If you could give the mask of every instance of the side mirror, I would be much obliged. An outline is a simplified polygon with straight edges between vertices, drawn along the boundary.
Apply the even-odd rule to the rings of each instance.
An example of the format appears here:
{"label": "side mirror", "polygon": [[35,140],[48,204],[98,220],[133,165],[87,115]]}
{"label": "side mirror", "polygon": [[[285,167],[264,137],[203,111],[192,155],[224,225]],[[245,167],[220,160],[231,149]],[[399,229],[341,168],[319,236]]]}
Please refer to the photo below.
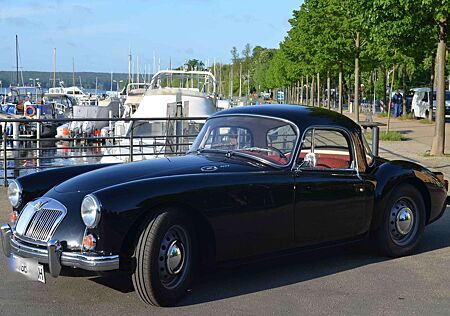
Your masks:
{"label": "side mirror", "polygon": [[298,171],[300,171],[301,168],[315,168],[317,163],[317,158],[315,154],[316,153],[311,152],[306,154],[302,162],[296,169]]}
{"label": "side mirror", "polygon": [[308,168],[312,168],[316,167],[317,161],[317,159],[315,153],[309,152],[311,153],[306,154],[302,165],[308,167]]}

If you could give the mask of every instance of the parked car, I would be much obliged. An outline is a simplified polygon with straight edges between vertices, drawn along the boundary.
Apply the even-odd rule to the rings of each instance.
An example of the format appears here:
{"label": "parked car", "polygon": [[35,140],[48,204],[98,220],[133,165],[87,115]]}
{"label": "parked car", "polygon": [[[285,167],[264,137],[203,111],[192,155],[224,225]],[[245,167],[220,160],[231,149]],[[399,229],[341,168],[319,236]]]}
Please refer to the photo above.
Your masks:
{"label": "parked car", "polygon": [[[412,90],[415,92],[412,101],[411,110],[413,117],[418,118],[427,118],[429,114],[430,104],[429,100],[431,99],[431,88],[417,88]],[[450,115],[450,91],[445,91],[445,115]],[[436,108],[436,91],[433,91],[433,115],[435,114]]]}
{"label": "parked car", "polygon": [[145,303],[162,306],[172,306],[185,294],[193,279],[194,270],[212,264],[276,253],[357,240],[370,237],[385,256],[397,257],[409,255],[415,251],[426,226],[441,217],[446,207],[448,183],[440,172],[432,172],[416,163],[405,161],[390,161],[373,155],[359,125],[343,115],[323,109],[289,105],[265,105],[233,108],[219,112],[209,118],[186,155],[124,164],[98,164],[55,169],[21,177],[9,183],[8,194],[13,210],[10,223],[1,226],[3,250],[17,270],[35,280],[45,282],[47,276],[46,267],[53,278],[60,275],[62,267],[96,271],[123,270],[130,271],[136,292]]}

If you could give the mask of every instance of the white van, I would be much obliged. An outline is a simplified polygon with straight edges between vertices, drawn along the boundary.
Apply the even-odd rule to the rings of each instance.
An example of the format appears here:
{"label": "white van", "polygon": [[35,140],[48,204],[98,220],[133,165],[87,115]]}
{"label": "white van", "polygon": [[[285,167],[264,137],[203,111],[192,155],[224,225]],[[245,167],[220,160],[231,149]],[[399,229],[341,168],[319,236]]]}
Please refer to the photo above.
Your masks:
{"label": "white van", "polygon": [[[431,88],[416,88],[411,90],[415,92],[412,101],[411,108],[411,112],[414,118],[427,118],[429,113],[429,102],[431,95]],[[450,91],[445,91],[445,116],[450,115]],[[433,91],[433,112],[437,111],[436,110],[436,91]]]}

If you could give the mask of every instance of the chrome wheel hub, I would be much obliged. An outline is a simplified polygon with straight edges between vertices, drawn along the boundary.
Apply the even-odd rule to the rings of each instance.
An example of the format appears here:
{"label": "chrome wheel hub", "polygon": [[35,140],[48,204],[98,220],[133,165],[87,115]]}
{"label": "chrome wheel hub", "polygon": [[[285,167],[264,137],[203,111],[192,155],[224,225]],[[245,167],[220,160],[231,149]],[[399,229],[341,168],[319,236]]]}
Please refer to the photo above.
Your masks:
{"label": "chrome wheel hub", "polygon": [[417,221],[415,208],[415,204],[410,200],[406,198],[402,198],[397,201],[392,208],[389,221],[389,229],[392,241],[400,246],[406,246],[414,237],[416,233],[417,229]]}
{"label": "chrome wheel hub", "polygon": [[407,207],[401,209],[398,213],[396,217],[396,226],[399,233],[403,235],[407,235],[410,232],[413,225],[413,215],[411,209]]}
{"label": "chrome wheel hub", "polygon": [[166,259],[166,264],[168,272],[173,275],[178,273],[182,270],[184,262],[184,247],[183,245],[180,241],[176,240],[172,242],[172,243],[169,247],[167,252]]}
{"label": "chrome wheel hub", "polygon": [[178,225],[174,225],[168,229],[161,242],[159,250],[158,265],[159,278],[163,286],[168,289],[172,289],[178,286],[182,282],[186,275],[190,264],[190,240],[187,231],[182,227]]}

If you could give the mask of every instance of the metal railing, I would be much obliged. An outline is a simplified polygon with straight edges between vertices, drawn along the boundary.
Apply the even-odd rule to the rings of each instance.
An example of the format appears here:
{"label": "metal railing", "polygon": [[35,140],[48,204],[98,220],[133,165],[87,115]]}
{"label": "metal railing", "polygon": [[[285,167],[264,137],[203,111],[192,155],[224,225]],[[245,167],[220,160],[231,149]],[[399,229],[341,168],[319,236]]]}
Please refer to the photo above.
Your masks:
{"label": "metal railing", "polygon": [[[92,118],[40,119],[0,119],[1,145],[1,162],[3,183],[7,187],[8,179],[49,168],[54,168],[82,164],[111,161],[120,162],[129,162],[158,157],[180,155],[185,153],[196,137],[205,121],[206,117],[191,117],[187,118],[173,117],[163,117],[159,118],[112,118],[96,119]],[[88,133],[81,128],[69,131],[69,126],[62,138],[55,138],[56,128],[64,124],[79,124],[89,122],[105,126],[101,133],[94,128],[94,133]],[[114,126],[123,126],[122,131],[126,132],[119,135],[114,134]],[[51,132],[43,134],[44,129]]]}

